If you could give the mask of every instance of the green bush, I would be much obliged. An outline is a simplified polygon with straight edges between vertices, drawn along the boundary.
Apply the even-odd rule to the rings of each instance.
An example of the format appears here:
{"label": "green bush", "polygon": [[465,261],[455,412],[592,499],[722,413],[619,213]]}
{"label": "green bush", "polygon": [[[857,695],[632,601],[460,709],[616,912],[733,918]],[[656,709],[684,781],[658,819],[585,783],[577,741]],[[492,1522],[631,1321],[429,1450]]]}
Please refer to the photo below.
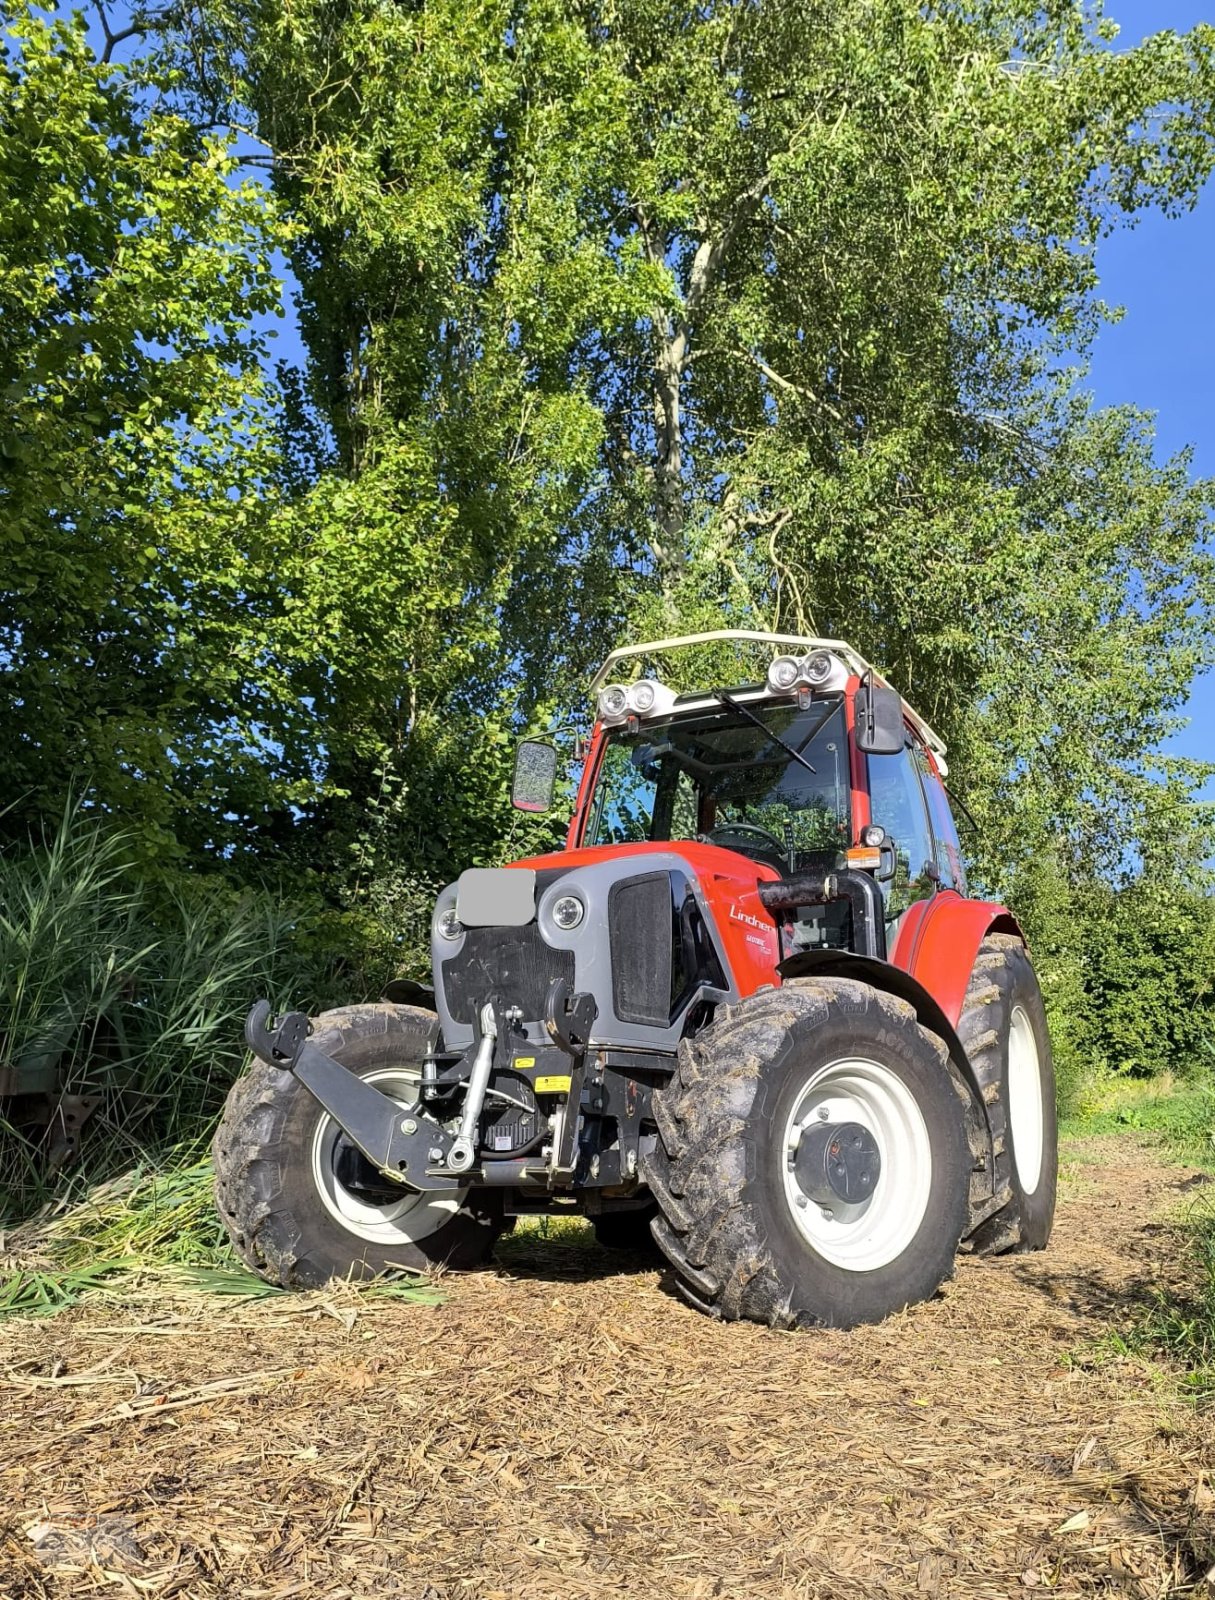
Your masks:
{"label": "green bush", "polygon": [[[267,892],[235,891],[215,874],[156,881],[132,864],[126,839],[73,808],[51,836],[0,856],[0,1062],[21,1085],[54,1082],[51,1126],[44,1124],[45,1098],[19,1097],[0,1100],[0,1221],[26,1214],[46,1197],[52,1178],[59,1189],[82,1186],[167,1147],[196,1144],[205,1134],[242,1062],[241,1017],[259,994],[308,1006],[361,996],[368,981],[357,960],[335,961],[335,934],[351,935],[344,918],[338,931],[320,914],[302,915]],[[50,1157],[64,1096],[92,1103],[74,1158],[57,1178]]]}
{"label": "green bush", "polygon": [[1061,1106],[1065,1111],[1093,1109],[1125,1084],[1163,1080],[1163,1097],[1171,1098],[1175,1079],[1199,1087],[1210,1078],[1215,1052],[1215,902],[1201,873],[1146,873],[1119,887],[1097,880],[1070,882],[1046,861],[1019,875],[1007,897],[1029,937],[1050,1020]]}

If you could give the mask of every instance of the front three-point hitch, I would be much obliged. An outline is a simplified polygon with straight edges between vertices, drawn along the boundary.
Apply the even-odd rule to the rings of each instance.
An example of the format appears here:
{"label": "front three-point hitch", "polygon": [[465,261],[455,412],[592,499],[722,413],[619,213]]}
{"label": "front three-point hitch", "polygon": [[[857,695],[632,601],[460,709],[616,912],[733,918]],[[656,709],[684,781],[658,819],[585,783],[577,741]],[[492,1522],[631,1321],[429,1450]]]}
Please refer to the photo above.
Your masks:
{"label": "front three-point hitch", "polygon": [[[494,1184],[545,1181],[557,1167],[571,1175],[575,1164],[582,1066],[597,1008],[591,996],[571,993],[563,980],[555,980],[546,999],[544,1029],[552,1043],[547,1047],[529,1043],[518,1007],[502,1008],[491,998],[477,1011],[478,1037],[463,1055],[430,1054],[424,1062],[415,1100],[407,1106],[379,1091],[311,1043],[309,1018],[294,1011],[275,1021],[268,1001],[258,1001],[245,1022],[245,1040],[252,1053],[266,1063],[294,1075],[377,1171],[398,1184],[414,1190],[447,1190],[475,1179]],[[510,1105],[540,1120],[536,1091],[545,1083],[561,1086],[552,1142],[543,1150],[544,1161],[482,1159],[482,1120],[490,1106]],[[501,1072],[528,1098],[522,1101],[496,1077]],[[461,1090],[464,1096],[455,1115],[441,1112]],[[555,1074],[544,1064],[552,1057],[563,1064]]]}
{"label": "front three-point hitch", "polygon": [[272,1007],[264,999],[254,1006],[245,1023],[245,1040],[252,1053],[265,1063],[294,1074],[379,1172],[414,1190],[451,1189],[452,1177],[446,1168],[454,1135],[422,1113],[420,1103],[405,1107],[380,1092],[310,1043],[310,1020],[301,1012],[289,1012],[272,1027]]}

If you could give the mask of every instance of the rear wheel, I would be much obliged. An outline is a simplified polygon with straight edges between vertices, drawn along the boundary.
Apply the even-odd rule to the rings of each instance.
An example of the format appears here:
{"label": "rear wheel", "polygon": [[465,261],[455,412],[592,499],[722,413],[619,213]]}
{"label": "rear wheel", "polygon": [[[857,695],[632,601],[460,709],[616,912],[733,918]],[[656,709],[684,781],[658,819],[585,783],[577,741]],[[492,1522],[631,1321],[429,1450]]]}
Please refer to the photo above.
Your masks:
{"label": "rear wheel", "polygon": [[965,1221],[970,1154],[964,1125],[968,1093],[955,1077],[943,1043],[920,1025],[907,1003],[851,979],[793,981],[747,1001],[680,1049],[676,1073],[654,1099],[660,1139],[642,1169],[661,1210],[652,1227],[689,1301],[716,1315],[784,1326],[823,1324],[843,1327],[873,1321],[932,1295],[950,1274]]}
{"label": "rear wheel", "polygon": [[[486,1260],[501,1222],[471,1208],[468,1189],[417,1192],[406,1190],[381,1177],[344,1136],[340,1128],[291,1073],[256,1061],[232,1090],[213,1143],[217,1204],[238,1255],[258,1274],[285,1287],[317,1287],[333,1278],[364,1278],[399,1268],[422,1270],[435,1265],[474,1266]],[[406,1106],[414,1102],[423,1060],[438,1029],[434,1015],[409,1007],[382,1004],[342,1008],[317,1017],[312,1042],[353,1072]]]}
{"label": "rear wheel", "polygon": [[1058,1161],[1055,1086],[1049,1034],[1040,988],[1028,953],[1019,937],[991,933],[979,949],[959,1023],[959,1034],[987,1104],[995,1154],[996,1192],[1008,1195],[1004,1205],[975,1228],[971,1237],[975,1251],[986,1254],[1043,1249],[1049,1240],[1055,1211]]}

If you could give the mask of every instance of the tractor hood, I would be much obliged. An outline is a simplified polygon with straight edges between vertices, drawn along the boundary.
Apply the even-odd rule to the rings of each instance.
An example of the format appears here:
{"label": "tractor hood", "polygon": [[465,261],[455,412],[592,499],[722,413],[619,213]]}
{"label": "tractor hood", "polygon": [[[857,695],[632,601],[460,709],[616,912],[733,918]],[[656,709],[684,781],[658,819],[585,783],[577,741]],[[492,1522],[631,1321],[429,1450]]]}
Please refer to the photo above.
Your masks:
{"label": "tractor hood", "polygon": [[543,1043],[546,1002],[554,980],[594,998],[597,1015],[590,1039],[593,1046],[674,1051],[692,1006],[735,1001],[764,982],[773,982],[780,953],[776,924],[759,900],[758,884],[779,876],[772,868],[719,846],[680,842],[631,844],[564,851],[526,859],[503,869],[472,869],[438,896],[432,928],[432,952],[436,999],[446,1048],[462,1049],[472,1042],[480,1009],[492,997],[503,1008],[517,1008],[527,1037]]}
{"label": "tractor hood", "polygon": [[773,881],[780,876],[776,870],[741,853],[717,845],[688,841],[642,842],[571,849],[520,860],[504,871],[518,867],[543,871],[555,869],[564,871],[605,862],[646,862],[651,856],[676,855],[685,861],[693,874],[733,882],[753,888],[758,881]]}

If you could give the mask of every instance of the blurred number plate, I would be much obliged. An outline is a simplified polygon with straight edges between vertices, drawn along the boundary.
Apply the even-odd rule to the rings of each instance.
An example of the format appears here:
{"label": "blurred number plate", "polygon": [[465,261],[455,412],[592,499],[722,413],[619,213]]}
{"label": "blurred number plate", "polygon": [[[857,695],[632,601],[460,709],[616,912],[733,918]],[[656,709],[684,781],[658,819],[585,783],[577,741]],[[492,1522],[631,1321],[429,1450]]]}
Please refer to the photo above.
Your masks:
{"label": "blurred number plate", "polygon": [[456,910],[460,922],[469,927],[486,926],[524,926],[535,919],[535,871],[530,869],[503,868],[499,869],[467,869],[458,880]]}

